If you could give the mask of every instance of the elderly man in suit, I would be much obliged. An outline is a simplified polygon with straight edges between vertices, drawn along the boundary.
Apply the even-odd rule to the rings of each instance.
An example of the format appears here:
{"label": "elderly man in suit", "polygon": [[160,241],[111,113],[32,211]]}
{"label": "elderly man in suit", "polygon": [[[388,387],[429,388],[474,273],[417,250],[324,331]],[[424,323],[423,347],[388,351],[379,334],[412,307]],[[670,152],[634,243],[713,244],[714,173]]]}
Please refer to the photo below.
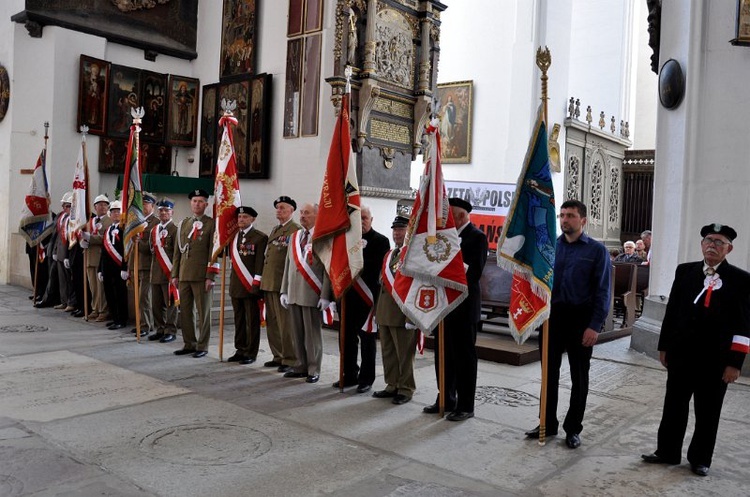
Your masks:
{"label": "elderly man in suit", "polygon": [[302,227],[292,238],[288,256],[285,263],[284,273],[280,291],[280,304],[288,309],[293,333],[297,362],[284,376],[294,378],[306,377],[307,383],[316,383],[319,379],[322,357],[322,336],[321,332],[322,318],[321,312],[329,306],[331,295],[330,282],[323,264],[312,249],[312,237],[318,210],[317,205],[305,204],[300,211],[300,223]]}
{"label": "elderly man in suit", "polygon": [[260,340],[260,311],[259,307],[260,289],[264,259],[268,238],[266,234],[254,227],[254,223],[258,215],[256,210],[247,206],[237,207],[237,220],[239,229],[229,247],[232,263],[232,270],[229,291],[234,312],[235,336],[235,343],[236,353],[228,359],[228,362],[238,362],[244,365],[251,364],[256,361]]}
{"label": "elderly man in suit", "polygon": [[152,251],[150,278],[152,301],[152,311],[156,333],[147,338],[151,341],[157,340],[161,343],[167,343],[175,340],[177,324],[177,308],[170,297],[170,277],[173,266],[172,262],[177,236],[177,228],[172,219],[174,203],[170,198],[162,198],[157,202],[158,222],[148,233],[147,241]]}
{"label": "elderly man in suit", "polygon": [[[475,345],[478,327],[481,316],[481,295],[480,280],[487,258],[488,242],[485,234],[470,222],[471,203],[459,198],[450,198],[449,202],[460,240],[460,246],[464,263],[468,265],[467,273],[468,297],[445,318],[444,331],[445,357],[445,384],[446,392],[439,392],[439,395],[445,395],[445,409],[451,412],[445,418],[451,421],[461,421],[474,417],[474,403],[477,374],[477,357]],[[439,413],[439,403],[424,407],[424,413]],[[439,352],[436,348],[435,375],[439,375]]]}
{"label": "elderly man in suit", "polygon": [[407,319],[392,297],[393,280],[399,265],[399,259],[406,233],[409,219],[397,215],[392,224],[392,234],[396,249],[387,252],[381,265],[381,286],[377,304],[376,319],[380,336],[384,374],[386,385],[384,390],[374,392],[372,397],[381,398],[392,398],[392,404],[401,405],[410,401],[416,388],[413,371],[414,359],[418,334],[413,325],[407,327]]}
{"label": "elderly man in suit", "polygon": [[81,247],[87,250],[87,263],[86,272],[88,284],[91,291],[91,310],[88,316],[88,320],[101,322],[108,321],[109,313],[105,296],[103,283],[98,280],[97,273],[103,249],[103,234],[112,223],[111,219],[108,215],[110,203],[108,198],[104,193],[94,198],[94,206],[95,214],[86,225],[82,231]]}
{"label": "elderly man in suit", "polygon": [[681,461],[683,441],[687,427],[691,397],[694,403],[695,426],[687,457],[694,474],[707,477],[711,465],[723,401],[728,385],[738,380],[745,357],[750,350],[750,274],[726,261],[726,257],[732,250],[737,233],[733,228],[720,224],[709,224],[700,230],[703,260],[678,265],[661,329],[658,347],[661,363],[668,371],[662,420],[658,432],[657,449],[654,453],[641,456],[645,462],[678,465]]}
{"label": "elderly man in suit", "polygon": [[297,361],[295,354],[292,334],[288,320],[288,312],[280,303],[281,287],[290,241],[293,235],[301,226],[292,219],[297,206],[296,202],[288,196],[281,196],[273,202],[279,224],[270,233],[266,250],[261,283],[261,289],[264,293],[266,309],[266,327],[269,346],[273,355],[273,359],[264,363],[264,367],[277,367],[279,372],[287,372]]}
{"label": "elderly man in suit", "polygon": [[[209,342],[211,327],[210,312],[215,275],[219,272],[218,264],[212,264],[210,260],[212,252],[215,227],[214,219],[204,213],[208,204],[209,193],[199,188],[188,195],[192,215],[185,218],[178,227],[177,242],[173,255],[172,284],[178,287],[180,296],[180,317],[184,344],[183,348],[175,351],[175,355],[185,355],[190,354],[195,358],[206,357]],[[200,333],[196,341],[195,326],[195,312]]]}

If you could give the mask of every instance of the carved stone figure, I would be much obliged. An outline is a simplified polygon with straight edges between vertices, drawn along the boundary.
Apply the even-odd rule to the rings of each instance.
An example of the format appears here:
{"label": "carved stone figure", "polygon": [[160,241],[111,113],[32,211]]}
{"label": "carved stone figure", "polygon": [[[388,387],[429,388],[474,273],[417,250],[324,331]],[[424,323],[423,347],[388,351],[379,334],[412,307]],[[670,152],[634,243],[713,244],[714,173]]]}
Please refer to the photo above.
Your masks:
{"label": "carved stone figure", "polygon": [[123,12],[128,12],[143,9],[148,9],[153,8],[159,5],[168,3],[171,0],[110,0],[117,8]]}
{"label": "carved stone figure", "polygon": [[357,24],[357,17],[353,9],[349,8],[349,30],[347,42],[347,64],[354,66],[356,63],[356,51],[358,43]]}

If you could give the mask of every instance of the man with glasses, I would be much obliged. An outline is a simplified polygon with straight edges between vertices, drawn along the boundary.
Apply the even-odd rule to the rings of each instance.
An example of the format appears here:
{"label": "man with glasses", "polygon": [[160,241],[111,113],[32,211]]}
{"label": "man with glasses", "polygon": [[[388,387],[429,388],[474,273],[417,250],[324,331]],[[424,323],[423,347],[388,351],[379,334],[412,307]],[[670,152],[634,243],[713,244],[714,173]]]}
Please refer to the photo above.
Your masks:
{"label": "man with glasses", "polygon": [[694,474],[707,477],[711,463],[726,386],[739,378],[744,359],[750,348],[750,274],[728,263],[725,258],[733,249],[732,243],[738,234],[730,226],[711,223],[700,230],[703,260],[678,265],[661,329],[658,348],[662,365],[668,370],[664,408],[657,441],[657,450],[652,454],[642,455],[644,462],[674,465],[680,464],[683,442],[688,421],[690,399],[693,398],[695,414],[695,430],[686,456]]}

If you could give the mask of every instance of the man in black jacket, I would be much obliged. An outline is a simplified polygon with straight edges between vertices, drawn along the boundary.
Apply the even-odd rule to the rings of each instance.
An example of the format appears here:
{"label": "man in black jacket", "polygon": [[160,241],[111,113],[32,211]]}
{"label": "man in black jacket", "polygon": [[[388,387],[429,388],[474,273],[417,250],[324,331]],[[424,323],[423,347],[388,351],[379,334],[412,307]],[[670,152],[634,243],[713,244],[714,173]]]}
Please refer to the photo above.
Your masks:
{"label": "man in black jacket", "polygon": [[738,234],[731,227],[719,224],[710,224],[701,229],[701,247],[704,260],[682,264],[677,267],[659,338],[660,361],[668,369],[668,375],[662,420],[658,432],[657,450],[652,454],[641,456],[645,462],[676,465],[681,462],[682,445],[688,421],[690,398],[694,399],[695,429],[687,454],[693,472],[700,476],[707,476],[711,464],[723,401],[728,384],[737,381],[745,357],[750,349],[750,274],[728,263],[725,258],[732,250],[732,243]]}
{"label": "man in black jacket", "polygon": [[[450,198],[449,201],[460,240],[463,262],[468,265],[467,273],[468,297],[445,318],[444,326],[445,364],[445,410],[451,412],[445,418],[452,421],[462,421],[474,416],[474,402],[477,374],[477,356],[475,346],[477,332],[481,314],[481,296],[480,279],[487,259],[488,243],[486,235],[471,223],[469,214],[473,208],[470,203],[460,198]],[[422,409],[426,413],[439,413],[439,402]],[[435,355],[435,375],[439,377],[439,351],[436,346]]]}

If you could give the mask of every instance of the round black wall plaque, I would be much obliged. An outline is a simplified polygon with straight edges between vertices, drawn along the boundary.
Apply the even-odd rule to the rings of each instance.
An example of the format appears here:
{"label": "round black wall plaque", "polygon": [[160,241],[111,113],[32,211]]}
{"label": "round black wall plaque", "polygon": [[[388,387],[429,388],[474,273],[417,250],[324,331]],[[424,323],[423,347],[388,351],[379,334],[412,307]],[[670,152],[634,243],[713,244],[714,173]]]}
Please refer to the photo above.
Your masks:
{"label": "round black wall plaque", "polygon": [[659,98],[662,105],[668,109],[674,109],[678,107],[684,95],[685,87],[685,78],[680,65],[675,59],[670,59],[663,64],[659,74]]}

